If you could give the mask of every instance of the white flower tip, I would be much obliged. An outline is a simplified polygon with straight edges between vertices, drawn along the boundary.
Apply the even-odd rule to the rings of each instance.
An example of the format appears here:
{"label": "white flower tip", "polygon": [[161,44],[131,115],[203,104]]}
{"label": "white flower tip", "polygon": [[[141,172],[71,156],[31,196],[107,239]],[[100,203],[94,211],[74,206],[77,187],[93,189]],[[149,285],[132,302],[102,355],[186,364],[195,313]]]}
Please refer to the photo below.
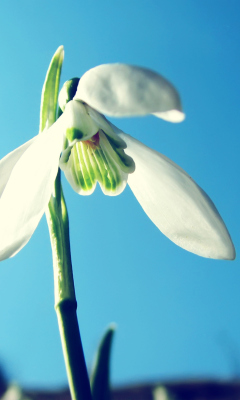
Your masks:
{"label": "white flower tip", "polygon": [[227,244],[224,250],[223,248],[222,257],[219,257],[219,259],[227,260],[231,261],[235,260],[236,256],[236,252],[233,244],[230,238],[228,245]]}
{"label": "white flower tip", "polygon": [[[236,256],[235,248],[225,224],[213,203],[203,190],[198,191],[198,199],[195,195],[195,207],[198,203],[198,210],[196,209],[191,211],[191,207],[189,202],[186,203],[188,210],[190,216],[191,214],[192,223],[184,226],[177,226],[169,232],[167,234],[161,229],[174,243],[186,250],[202,257],[219,260],[234,260]],[[204,208],[200,209],[199,204],[200,208],[205,203]]]}
{"label": "white flower tip", "polygon": [[236,255],[235,249],[231,239],[227,230],[222,220],[221,222],[222,227],[219,227],[219,231],[211,231],[199,240],[194,240],[194,238],[190,238],[185,242],[181,240],[175,243],[181,247],[186,249],[186,250],[203,257],[208,258],[219,260],[226,260],[230,261],[235,259]]}
{"label": "white flower tip", "polygon": [[160,112],[154,113],[152,114],[159,118],[160,118],[173,123],[177,123],[181,122],[185,119],[185,115],[182,111],[174,109],[175,110],[171,110],[164,112]]}

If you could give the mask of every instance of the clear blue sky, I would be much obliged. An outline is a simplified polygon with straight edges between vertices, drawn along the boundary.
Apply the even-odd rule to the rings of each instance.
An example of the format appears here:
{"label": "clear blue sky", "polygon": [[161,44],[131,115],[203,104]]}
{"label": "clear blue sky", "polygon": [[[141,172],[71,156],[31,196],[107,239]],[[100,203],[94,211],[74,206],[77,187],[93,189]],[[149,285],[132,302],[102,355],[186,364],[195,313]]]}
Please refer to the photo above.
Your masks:
{"label": "clear blue sky", "polygon": [[[1,80],[0,103],[0,158],[38,133],[40,97],[42,86],[51,57],[59,45],[65,45],[65,58],[61,82],[82,74],[90,68],[103,63],[121,62],[144,66],[155,70],[167,77],[180,91],[187,119],[179,125],[168,123],[153,117],[113,120],[116,125],[167,156],[181,166],[198,182],[214,201],[230,232],[238,255],[240,238],[239,189],[239,112],[240,108],[239,51],[240,28],[239,23],[240,4],[238,0],[197,0],[125,0],[119,1],[101,0],[44,0],[40,1],[24,0],[0,1]],[[146,216],[128,188],[117,198],[107,198],[98,189],[91,197],[80,197],[63,181],[70,217],[72,251],[79,319],[87,362],[90,366],[99,339],[106,326],[114,321],[118,326],[114,344],[112,363],[112,382],[116,384],[151,379],[194,377],[209,377],[230,378],[240,373],[240,278],[239,257],[233,262],[209,260],[188,253],[175,245],[162,235]],[[0,263],[0,358],[10,378],[25,386],[56,387],[67,384],[54,307],[51,253],[46,222],[44,217],[31,240],[16,257]]]}

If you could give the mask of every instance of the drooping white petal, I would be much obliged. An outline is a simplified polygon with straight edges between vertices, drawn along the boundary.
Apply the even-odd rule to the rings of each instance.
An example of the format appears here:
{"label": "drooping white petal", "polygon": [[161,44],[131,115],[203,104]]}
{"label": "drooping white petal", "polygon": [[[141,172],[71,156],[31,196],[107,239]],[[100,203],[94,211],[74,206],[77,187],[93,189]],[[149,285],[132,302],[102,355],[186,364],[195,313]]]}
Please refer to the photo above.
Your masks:
{"label": "drooping white petal", "polygon": [[173,85],[160,75],[148,69],[124,64],[104,64],[89,70],[81,77],[75,97],[75,99],[82,100],[101,113],[111,116],[120,117],[148,115],[152,113],[159,117],[166,119],[173,122],[181,122],[184,118],[182,111],[180,97]]}
{"label": "drooping white petal", "polygon": [[153,222],[168,238],[181,247],[200,256],[218,259],[228,259],[230,260],[235,258],[235,250],[227,229],[215,206],[207,195],[191,178],[186,172],[166,157],[142,144],[142,143],[123,133],[119,134],[127,144],[126,153],[130,155],[134,160],[136,165],[136,169],[134,173],[129,175],[128,182],[131,189],[144,210],[149,217]]}
{"label": "drooping white petal", "polygon": [[59,157],[62,149],[63,134],[61,122],[63,115],[51,128],[38,135],[35,139],[29,146],[25,145],[24,151],[16,163],[13,169],[0,199],[0,260],[3,260],[16,254],[29,240],[36,228],[49,202],[58,168]]}
{"label": "drooping white petal", "polygon": [[13,169],[16,163],[29,146],[32,144],[35,139],[36,138],[33,138],[7,155],[2,159],[0,161],[0,198],[1,196]]}

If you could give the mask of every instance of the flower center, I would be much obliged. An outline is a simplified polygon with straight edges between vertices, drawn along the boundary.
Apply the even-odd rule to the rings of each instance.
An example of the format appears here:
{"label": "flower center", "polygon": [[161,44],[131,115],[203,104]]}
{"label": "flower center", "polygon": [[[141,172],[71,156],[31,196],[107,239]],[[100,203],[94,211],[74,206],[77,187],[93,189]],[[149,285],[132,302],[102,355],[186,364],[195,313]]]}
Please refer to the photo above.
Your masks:
{"label": "flower center", "polygon": [[80,194],[87,195],[91,194],[95,189],[97,182],[99,183],[105,195],[116,195],[121,193],[126,186],[128,173],[134,172],[134,163],[132,159],[126,155],[124,151],[121,147],[117,147],[113,140],[109,140],[105,133],[100,129],[96,134],[86,140],[77,141],[75,144],[64,151],[60,160],[60,167],[64,172],[66,177],[74,190]]}
{"label": "flower center", "polygon": [[64,113],[66,126],[64,148],[60,160],[59,165],[72,187],[79,193],[86,195],[91,194],[94,190],[98,181],[105,194],[114,195],[121,193],[126,185],[128,174],[133,172],[135,168],[134,162],[124,151],[126,144],[121,138],[119,138],[106,119],[85,104],[80,101],[72,100],[66,104]]}
{"label": "flower center", "polygon": [[84,141],[83,143],[87,145],[90,148],[94,150],[98,147],[99,147],[100,138],[99,136],[99,132],[97,132],[93,137],[88,140]]}

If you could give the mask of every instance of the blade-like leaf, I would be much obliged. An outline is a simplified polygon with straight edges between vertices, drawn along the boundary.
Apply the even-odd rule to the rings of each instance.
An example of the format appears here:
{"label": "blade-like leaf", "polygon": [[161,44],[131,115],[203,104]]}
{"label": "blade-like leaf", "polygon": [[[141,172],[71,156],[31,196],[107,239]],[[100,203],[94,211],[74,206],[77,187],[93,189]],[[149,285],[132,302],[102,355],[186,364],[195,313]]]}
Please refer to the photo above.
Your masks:
{"label": "blade-like leaf", "polygon": [[64,57],[64,51],[63,46],[60,46],[55,53],[50,63],[46,76],[42,91],[40,113],[40,132],[44,130],[45,127],[49,127],[55,122],[56,118],[57,102],[58,99],[59,85],[62,65]]}
{"label": "blade-like leaf", "polygon": [[110,400],[110,358],[112,341],[115,330],[115,325],[111,324],[108,328],[101,341],[96,355],[95,361],[91,375],[90,381],[93,400]]}

